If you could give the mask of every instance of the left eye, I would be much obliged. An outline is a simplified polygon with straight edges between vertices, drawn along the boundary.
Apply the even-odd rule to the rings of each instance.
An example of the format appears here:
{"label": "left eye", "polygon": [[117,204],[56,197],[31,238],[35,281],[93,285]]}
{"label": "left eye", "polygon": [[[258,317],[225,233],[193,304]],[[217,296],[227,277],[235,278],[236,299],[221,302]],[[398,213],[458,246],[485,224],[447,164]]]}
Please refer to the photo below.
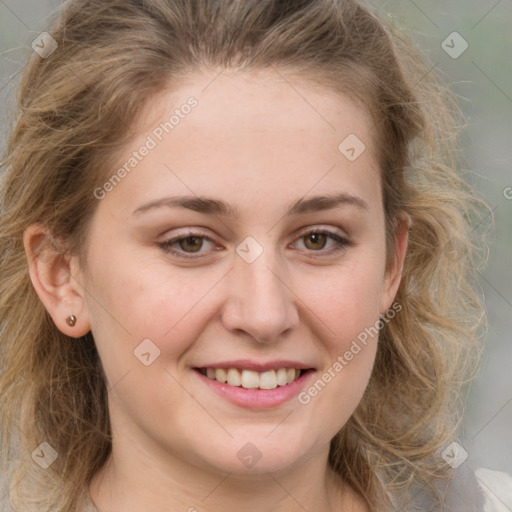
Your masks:
{"label": "left eye", "polygon": [[[300,240],[305,240],[304,247],[315,252],[321,251],[326,248],[327,241],[330,239],[336,242],[329,247],[335,247],[334,251],[341,249],[348,244],[348,241],[344,238],[335,233],[324,231],[311,231],[301,235]],[[323,252],[331,252],[331,248]]]}
{"label": "left eye", "polygon": [[[163,242],[158,243],[158,246],[168,253],[184,258],[197,258],[202,256],[192,256],[196,253],[203,253],[206,251],[201,251],[205,242],[211,244],[211,248],[215,248],[215,244],[211,238],[205,235],[197,233],[188,233],[187,235],[173,238]],[[309,252],[315,252],[324,254],[339,251],[352,244],[348,240],[337,234],[327,231],[314,230],[303,234],[299,237],[299,241],[305,240],[304,247]],[[327,248],[326,247],[329,239],[334,242]]]}
{"label": "left eye", "polygon": [[[191,254],[199,252],[205,241],[209,242],[210,244],[214,245],[213,241],[205,235],[191,233],[186,236],[174,238],[157,244],[166,252],[178,255],[184,257],[189,257],[182,254]],[[172,247],[176,245],[181,249],[177,250]]]}

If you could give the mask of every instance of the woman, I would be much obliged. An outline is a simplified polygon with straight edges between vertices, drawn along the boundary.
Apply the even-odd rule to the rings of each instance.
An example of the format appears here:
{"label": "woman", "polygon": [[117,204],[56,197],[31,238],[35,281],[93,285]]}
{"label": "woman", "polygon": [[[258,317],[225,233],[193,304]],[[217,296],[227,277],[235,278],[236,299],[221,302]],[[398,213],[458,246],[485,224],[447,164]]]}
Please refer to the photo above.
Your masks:
{"label": "woman", "polygon": [[75,0],[68,3],[27,64],[19,93],[19,115],[6,148],[1,194],[1,376],[3,455],[12,505],[16,510],[189,511],[335,510],[378,511],[435,507],[481,511],[481,492],[461,503],[456,489],[462,448],[455,441],[462,381],[473,376],[480,353],[481,304],[472,287],[476,261],[470,221],[482,211],[480,202],[457,174],[454,154],[456,126],[453,101],[409,42],[356,1]]}

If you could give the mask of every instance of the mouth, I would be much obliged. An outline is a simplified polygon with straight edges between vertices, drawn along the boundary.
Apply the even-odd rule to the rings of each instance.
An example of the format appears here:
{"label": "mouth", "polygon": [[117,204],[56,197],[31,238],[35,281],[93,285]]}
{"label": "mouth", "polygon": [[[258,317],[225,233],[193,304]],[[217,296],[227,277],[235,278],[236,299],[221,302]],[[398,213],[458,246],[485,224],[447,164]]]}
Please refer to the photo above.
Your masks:
{"label": "mouth", "polygon": [[222,384],[227,384],[228,386],[246,389],[272,390],[278,388],[287,386],[293,383],[309,372],[313,371],[313,368],[305,369],[280,367],[259,372],[255,370],[238,368],[224,368],[203,367],[193,369],[207,378]]}
{"label": "mouth", "polygon": [[199,365],[191,368],[206,390],[239,407],[253,410],[260,409],[273,409],[291,401],[315,377],[316,369],[299,361],[285,360],[277,360],[264,362],[246,359],[239,359],[230,361],[217,362],[206,365]]}

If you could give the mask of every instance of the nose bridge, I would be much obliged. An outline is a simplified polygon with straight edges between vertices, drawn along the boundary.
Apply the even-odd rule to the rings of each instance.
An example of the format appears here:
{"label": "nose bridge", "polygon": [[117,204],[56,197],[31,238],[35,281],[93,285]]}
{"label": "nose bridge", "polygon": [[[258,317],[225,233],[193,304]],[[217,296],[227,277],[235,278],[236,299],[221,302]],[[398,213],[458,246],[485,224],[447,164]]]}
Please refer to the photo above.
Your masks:
{"label": "nose bridge", "polygon": [[[224,321],[227,328],[245,331],[260,342],[269,342],[277,340],[283,333],[297,324],[298,316],[292,299],[293,295],[285,284],[286,278],[277,257],[272,249],[267,247],[254,259],[244,256],[243,252],[236,256],[230,278],[228,305],[224,317]],[[249,249],[254,257],[255,246],[240,244],[239,249]]]}

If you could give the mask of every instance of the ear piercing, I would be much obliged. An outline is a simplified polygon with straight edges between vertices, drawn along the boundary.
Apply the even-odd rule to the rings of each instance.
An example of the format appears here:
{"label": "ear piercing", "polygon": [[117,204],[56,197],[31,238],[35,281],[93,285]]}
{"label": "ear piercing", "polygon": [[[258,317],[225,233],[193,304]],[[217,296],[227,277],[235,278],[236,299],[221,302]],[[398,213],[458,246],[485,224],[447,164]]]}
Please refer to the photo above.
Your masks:
{"label": "ear piercing", "polygon": [[66,322],[69,326],[73,327],[76,323],[77,319],[74,315],[72,315],[66,318]]}

